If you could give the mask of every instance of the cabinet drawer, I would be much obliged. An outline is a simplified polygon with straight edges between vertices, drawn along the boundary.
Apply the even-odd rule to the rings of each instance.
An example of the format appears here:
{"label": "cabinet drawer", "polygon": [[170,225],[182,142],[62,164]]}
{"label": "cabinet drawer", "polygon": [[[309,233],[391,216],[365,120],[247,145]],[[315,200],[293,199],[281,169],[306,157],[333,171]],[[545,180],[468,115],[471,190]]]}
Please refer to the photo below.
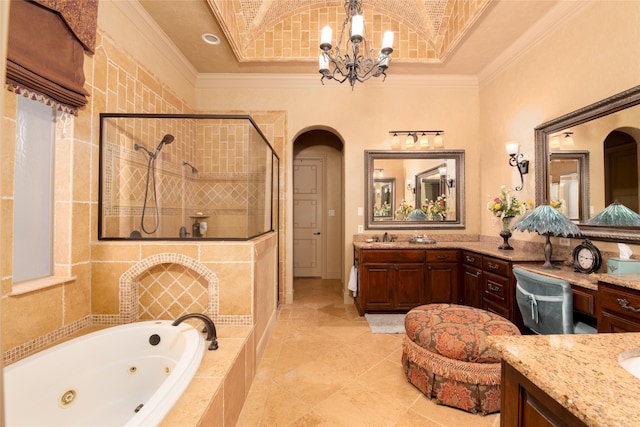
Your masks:
{"label": "cabinet drawer", "polygon": [[483,257],[483,270],[491,273],[496,274],[507,277],[509,276],[509,262],[495,258],[489,257]]}
{"label": "cabinet drawer", "polygon": [[428,250],[427,253],[427,262],[457,262],[460,251],[458,250]]}
{"label": "cabinet drawer", "polygon": [[599,288],[601,311],[606,311],[618,313],[635,319],[640,320],[640,293],[632,291],[634,290],[608,285],[603,283],[599,283]]}
{"label": "cabinet drawer", "polygon": [[589,289],[580,289],[574,286],[573,291],[573,307],[575,311],[585,314],[591,317],[596,317],[596,310],[595,306],[596,302],[596,291]]}
{"label": "cabinet drawer", "polygon": [[462,261],[464,265],[468,265],[473,266],[478,268],[482,268],[482,261],[483,259],[482,255],[481,255],[471,252],[464,251],[462,255]]}
{"label": "cabinet drawer", "polygon": [[485,298],[489,298],[497,302],[503,303],[504,305],[508,307],[509,283],[509,279],[507,278],[488,273],[483,274],[483,293]]}
{"label": "cabinet drawer", "polygon": [[486,310],[499,315],[505,318],[505,319],[509,319],[509,310],[508,308],[495,303],[490,300],[485,298],[484,300],[483,298],[483,306],[482,308]]}
{"label": "cabinet drawer", "polygon": [[361,251],[360,258],[362,263],[375,262],[387,262],[391,263],[398,262],[425,262],[426,254],[424,250],[402,250],[396,249],[394,250],[365,250]]}

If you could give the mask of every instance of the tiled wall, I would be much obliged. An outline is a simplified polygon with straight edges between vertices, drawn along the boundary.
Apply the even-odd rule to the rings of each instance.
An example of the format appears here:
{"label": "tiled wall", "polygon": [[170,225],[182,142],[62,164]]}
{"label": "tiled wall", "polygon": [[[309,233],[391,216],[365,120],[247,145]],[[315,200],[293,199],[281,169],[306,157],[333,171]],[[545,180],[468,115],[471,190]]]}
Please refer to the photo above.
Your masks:
{"label": "tiled wall", "polygon": [[[268,235],[256,242],[236,243],[213,242],[205,244],[124,244],[97,241],[98,194],[99,112],[173,113],[194,113],[164,85],[99,30],[95,55],[85,57],[86,88],[90,93],[88,106],[63,126],[57,126],[56,152],[55,269],[59,276],[75,276],[74,280],[18,296],[12,295],[11,256],[2,257],[2,271],[7,273],[2,278],[2,335],[4,364],[15,361],[91,324],[93,314],[98,324],[121,314],[121,276],[163,253],[178,254],[194,261],[197,265],[214,274],[218,284],[219,322],[230,324],[266,323],[255,318],[254,301],[257,285],[266,286],[277,295],[277,285],[274,277],[260,279],[267,268],[257,268],[257,245],[273,252],[277,249],[276,239]],[[203,287],[203,275],[179,262],[150,263],[133,281],[141,284],[142,305],[136,306],[135,312],[143,317],[176,314],[181,306],[194,311],[203,304],[202,294],[194,295],[195,305],[182,303],[188,289],[194,289],[194,281]],[[15,128],[15,95],[7,94],[5,98],[0,155],[3,171],[13,171]],[[286,130],[286,115],[281,112],[246,112],[242,114],[251,114],[276,149],[283,149]],[[12,174],[5,174],[0,190],[2,214],[2,248],[12,248],[13,188]],[[262,299],[260,311],[265,317],[274,310],[275,300]],[[178,292],[162,304],[163,308],[154,306],[154,300],[166,298],[172,292]],[[278,271],[275,258],[268,258],[274,271]],[[168,290],[168,294],[160,297],[154,294]],[[184,284],[183,289],[175,286],[179,283]]]}

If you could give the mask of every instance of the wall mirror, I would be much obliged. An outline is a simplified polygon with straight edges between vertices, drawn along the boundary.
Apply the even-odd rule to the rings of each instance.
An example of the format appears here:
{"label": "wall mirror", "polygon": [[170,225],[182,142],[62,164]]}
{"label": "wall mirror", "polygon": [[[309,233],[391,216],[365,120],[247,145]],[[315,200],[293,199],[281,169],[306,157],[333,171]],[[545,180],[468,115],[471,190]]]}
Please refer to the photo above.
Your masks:
{"label": "wall mirror", "polygon": [[570,186],[577,186],[578,202],[564,199],[564,203],[570,204],[578,210],[577,215],[567,215],[579,225],[584,237],[597,240],[640,243],[640,227],[625,225],[591,225],[588,221],[616,201],[639,214],[638,166],[639,162],[637,145],[640,140],[640,86],[638,86],[542,124],[535,128],[536,187],[536,204],[557,198],[560,190],[557,166],[563,161],[568,168],[571,160],[576,161],[573,165],[577,172],[577,177],[573,181],[568,172],[565,181]]}
{"label": "wall mirror", "polygon": [[404,229],[408,230],[465,228],[464,179],[464,150],[431,150],[429,151],[365,151],[365,228],[370,229]]}

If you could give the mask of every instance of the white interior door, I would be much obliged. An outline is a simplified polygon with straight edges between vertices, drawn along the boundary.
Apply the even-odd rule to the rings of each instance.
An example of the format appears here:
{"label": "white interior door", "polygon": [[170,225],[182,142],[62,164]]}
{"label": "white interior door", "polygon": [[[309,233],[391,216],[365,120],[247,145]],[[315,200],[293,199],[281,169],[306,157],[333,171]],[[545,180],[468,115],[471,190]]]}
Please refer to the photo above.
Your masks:
{"label": "white interior door", "polygon": [[293,183],[294,188],[293,201],[293,243],[294,277],[322,277],[322,240],[323,184],[324,167],[322,158],[296,158],[294,162]]}

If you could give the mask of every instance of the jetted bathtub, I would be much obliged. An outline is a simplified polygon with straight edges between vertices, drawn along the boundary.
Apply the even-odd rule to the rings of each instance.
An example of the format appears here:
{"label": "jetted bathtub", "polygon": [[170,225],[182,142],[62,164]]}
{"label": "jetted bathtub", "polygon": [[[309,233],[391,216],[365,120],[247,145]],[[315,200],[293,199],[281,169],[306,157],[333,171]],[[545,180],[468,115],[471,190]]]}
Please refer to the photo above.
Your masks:
{"label": "jetted bathtub", "polygon": [[155,426],[162,420],[188,385],[199,366],[205,350],[205,339],[198,330],[185,322],[173,327],[170,321],[146,321],[109,328],[80,337],[35,354],[4,368],[5,412],[7,426]]}

